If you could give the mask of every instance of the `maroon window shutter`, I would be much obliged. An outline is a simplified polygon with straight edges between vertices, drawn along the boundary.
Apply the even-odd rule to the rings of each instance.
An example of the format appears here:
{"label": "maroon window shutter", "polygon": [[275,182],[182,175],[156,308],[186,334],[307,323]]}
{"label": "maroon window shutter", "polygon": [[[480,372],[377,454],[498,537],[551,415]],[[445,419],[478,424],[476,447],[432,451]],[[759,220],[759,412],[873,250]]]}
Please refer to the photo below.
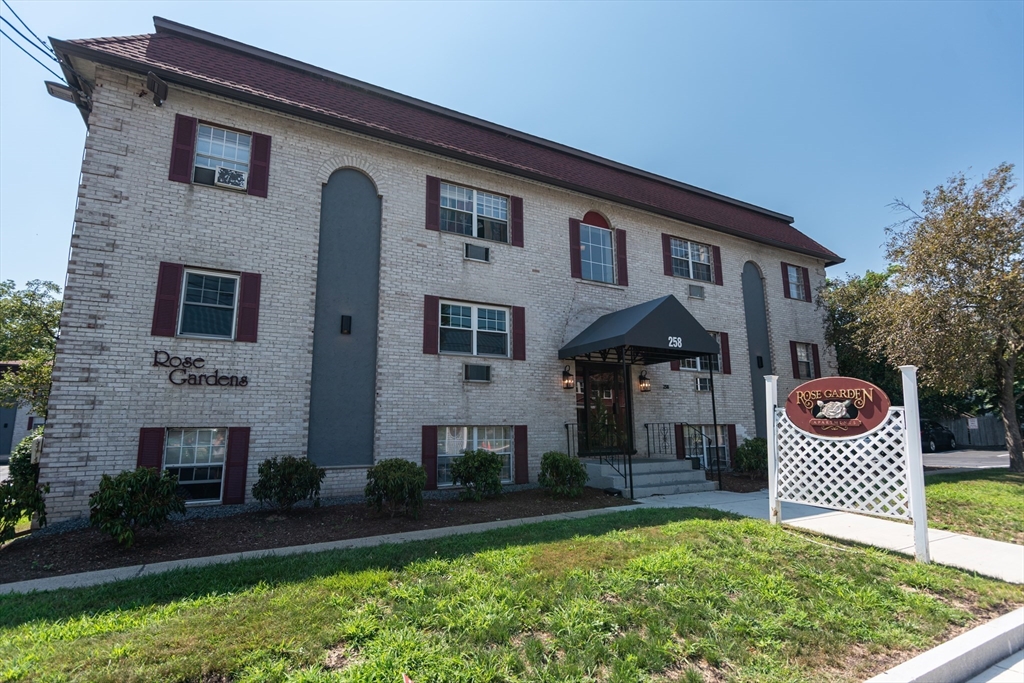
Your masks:
{"label": "maroon window shutter", "polygon": [[426,229],[436,231],[440,231],[440,181],[437,177],[427,176],[426,189]]}
{"label": "maroon window shutter", "polygon": [[164,428],[141,428],[140,430],[137,460],[137,468],[154,468],[158,470],[161,468],[163,454],[164,438],[165,431]]}
{"label": "maroon window shutter", "polygon": [[804,299],[809,302],[812,300],[811,286],[809,280],[809,274],[807,268],[802,268],[804,291]]}
{"label": "maroon window shutter", "polygon": [[511,199],[511,242],[512,246],[523,247],[524,243],[523,198],[513,196]]}
{"label": "maroon window shutter", "polygon": [[513,360],[526,360],[526,343],[525,320],[525,308],[518,306],[512,306],[512,356]]}
{"label": "maroon window shutter", "polygon": [[169,173],[169,180],[178,182],[191,183],[194,163],[195,144],[198,122],[196,118],[176,114],[173,135],[172,150]]}
{"label": "maroon window shutter", "polygon": [[240,278],[236,332],[236,341],[245,342],[257,342],[257,335],[261,282],[261,275],[257,273],[242,273]]}
{"label": "maroon window shutter", "polygon": [[624,230],[620,229],[615,229],[616,253],[618,279],[617,284],[624,286],[628,286],[627,254],[626,247],[626,234]]}
{"label": "maroon window shutter", "polygon": [[247,191],[249,195],[266,198],[268,194],[269,182],[269,169],[271,145],[271,136],[252,132],[252,143],[250,165],[247,187]]}
{"label": "maroon window shutter", "polygon": [[677,459],[683,459],[686,457],[685,448],[684,429],[682,424],[674,424],[675,440],[675,450]]}
{"label": "maroon window shutter", "polygon": [[813,366],[814,377],[819,378],[822,376],[821,373],[820,365],[819,348],[817,344],[812,344],[811,347],[812,348]]}
{"label": "maroon window shutter", "polygon": [[785,298],[790,298],[790,284],[789,279],[788,264],[782,261],[782,277],[784,293]]}
{"label": "maroon window shutter", "polygon": [[230,427],[228,431],[228,442],[223,477],[223,503],[229,505],[245,503],[247,468],[249,452],[250,427]]}
{"label": "maroon window shutter", "polygon": [[712,255],[714,274],[714,283],[719,286],[723,285],[723,274],[721,254],[721,249],[717,246],[712,246]]}
{"label": "maroon window shutter", "polygon": [[571,277],[576,278],[582,278],[581,254],[580,233],[581,220],[569,218],[569,225],[570,252],[571,270]]}
{"label": "maroon window shutter", "polygon": [[424,301],[423,342],[423,354],[437,354],[439,349],[439,297],[425,294]]}
{"label": "maroon window shutter", "polygon": [[797,342],[793,341],[790,341],[790,346],[792,363],[793,377],[800,380],[799,364],[797,352]]}
{"label": "maroon window shutter", "polygon": [[528,444],[527,425],[516,425],[513,429],[515,481],[516,484],[525,484],[529,482]]}
{"label": "maroon window shutter", "polygon": [[422,425],[421,450],[421,463],[426,472],[427,478],[426,489],[430,490],[437,489],[437,456],[438,426]]}
{"label": "maroon window shutter", "polygon": [[732,457],[735,453],[737,448],[737,441],[736,424],[728,424],[727,427],[729,454],[729,462],[732,463]]}
{"label": "maroon window shutter", "polygon": [[662,233],[662,240],[663,262],[664,274],[667,276],[673,276],[674,272],[672,264],[671,245],[672,236]]}
{"label": "maroon window shutter", "polygon": [[180,264],[161,262],[159,269],[156,298],[151,331],[152,336],[174,337],[176,333],[180,297],[184,266]]}
{"label": "maroon window shutter", "polygon": [[674,361],[670,361],[670,369],[673,371],[679,371],[680,369],[680,361],[676,360],[672,360]]}
{"label": "maroon window shutter", "polygon": [[729,344],[729,334],[721,331],[719,334],[719,341],[721,349],[721,370],[723,374],[731,374],[731,358]]}

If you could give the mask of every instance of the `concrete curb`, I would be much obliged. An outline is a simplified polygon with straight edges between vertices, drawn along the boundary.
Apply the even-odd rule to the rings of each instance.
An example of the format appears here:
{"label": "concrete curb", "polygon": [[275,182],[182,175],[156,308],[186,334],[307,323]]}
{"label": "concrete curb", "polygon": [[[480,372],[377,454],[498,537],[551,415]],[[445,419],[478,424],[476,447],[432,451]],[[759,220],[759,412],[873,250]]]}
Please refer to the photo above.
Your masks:
{"label": "concrete curb", "polygon": [[1024,648],[1024,608],[1020,608],[969,631],[873,678],[865,683],[962,683]]}
{"label": "concrete curb", "polygon": [[124,567],[0,584],[0,594],[32,592],[84,587],[154,575],[181,568],[206,566],[229,563],[242,560],[365,547],[371,547],[384,544],[426,540],[481,532],[490,530],[550,521],[577,519],[638,509],[643,509],[643,505],[628,505],[600,508],[541,516],[437,528],[305,545],[265,549],[245,552],[168,561],[146,565]]}

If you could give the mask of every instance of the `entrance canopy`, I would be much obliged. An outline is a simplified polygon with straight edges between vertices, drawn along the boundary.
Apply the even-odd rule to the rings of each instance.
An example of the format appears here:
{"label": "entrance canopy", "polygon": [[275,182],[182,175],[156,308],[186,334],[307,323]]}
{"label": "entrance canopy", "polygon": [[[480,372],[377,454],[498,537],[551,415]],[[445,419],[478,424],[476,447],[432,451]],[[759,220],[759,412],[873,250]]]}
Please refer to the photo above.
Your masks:
{"label": "entrance canopy", "polygon": [[675,297],[669,295],[651,301],[602,316],[559,350],[559,359],[607,361],[611,352],[617,352],[613,360],[648,365],[708,355],[718,355],[720,346]]}

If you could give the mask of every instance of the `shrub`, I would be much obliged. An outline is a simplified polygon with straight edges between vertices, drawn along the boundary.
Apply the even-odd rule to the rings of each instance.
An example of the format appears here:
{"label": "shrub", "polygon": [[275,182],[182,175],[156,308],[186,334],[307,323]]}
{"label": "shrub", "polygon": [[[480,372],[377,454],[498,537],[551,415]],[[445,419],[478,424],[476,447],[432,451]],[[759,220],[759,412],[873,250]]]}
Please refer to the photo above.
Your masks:
{"label": "shrub", "polygon": [[503,458],[496,453],[483,449],[465,451],[464,456],[452,459],[451,470],[453,481],[456,485],[461,484],[465,487],[460,493],[460,499],[478,501],[485,497],[493,497],[501,494],[501,472],[503,465]]}
{"label": "shrub", "polygon": [[584,485],[590,479],[585,467],[578,458],[574,458],[562,452],[553,451],[544,453],[542,457],[539,484],[555,496],[574,498],[582,495]]}
{"label": "shrub", "polygon": [[177,476],[166,471],[162,473],[154,468],[140,468],[121,472],[115,478],[103,473],[98,491],[90,495],[90,524],[109,534],[121,545],[129,547],[134,543],[136,531],[153,526],[158,530],[172,513],[185,514],[184,498],[177,494],[178,482]]}
{"label": "shrub", "polygon": [[313,500],[313,507],[320,507],[320,487],[325,475],[325,471],[307,458],[285,457],[279,459],[275,457],[263,461],[258,468],[259,479],[252,489],[253,496],[261,502],[271,501],[280,511],[289,511],[296,502],[308,499]]}
{"label": "shrub", "polygon": [[767,454],[767,441],[763,438],[744,439],[742,444],[737,448],[733,458],[733,463],[736,471],[755,473],[766,473],[768,469]]}
{"label": "shrub", "polygon": [[384,459],[367,471],[367,484],[365,488],[365,495],[368,504],[374,507],[379,514],[386,509],[393,518],[398,512],[416,518],[422,507],[423,499],[422,492],[426,485],[427,477],[425,468],[402,458]]}
{"label": "shrub", "polygon": [[0,542],[6,541],[14,537],[16,527],[22,518],[36,516],[41,527],[46,525],[45,494],[49,492],[49,486],[38,484],[39,465],[31,461],[32,441],[43,434],[43,428],[40,427],[19,442],[10,455],[8,478],[0,483]]}

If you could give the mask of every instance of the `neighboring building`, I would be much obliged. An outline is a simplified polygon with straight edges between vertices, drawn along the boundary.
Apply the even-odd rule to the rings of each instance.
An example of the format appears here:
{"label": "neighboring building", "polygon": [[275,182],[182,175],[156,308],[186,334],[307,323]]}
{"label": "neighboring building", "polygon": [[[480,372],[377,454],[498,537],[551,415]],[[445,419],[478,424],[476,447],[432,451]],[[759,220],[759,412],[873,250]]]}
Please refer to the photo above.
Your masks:
{"label": "neighboring building", "polygon": [[[101,475],[147,464],[175,469],[194,500],[243,502],[261,461],[272,456],[305,455],[326,468],[325,495],[361,493],[367,467],[381,458],[402,457],[426,464],[432,486],[448,482],[450,459],[467,447],[486,447],[507,455],[506,478],[534,482],[544,451],[575,449],[574,424],[616,416],[641,456],[648,453],[645,423],[712,424],[709,371],[713,374],[721,441],[731,446],[764,430],[762,376],[775,371],[785,392],[804,378],[834,372],[834,356],[824,345],[821,314],[811,299],[838,256],[794,228],[790,217],[644,172],[162,19],[152,35],[54,42],[88,129],[40,481],[49,482],[48,515],[54,521],[84,514]],[[696,359],[690,337],[676,345],[675,362],[632,368],[651,356],[560,356],[560,350],[603,315],[647,302],[682,319],[691,315],[720,342],[720,355]],[[645,370],[652,391],[638,391],[640,369]],[[683,306],[654,301],[672,294]],[[706,448],[697,438],[686,453]]]}
{"label": "neighboring building", "polygon": [[[6,463],[13,449],[35,428],[44,424],[44,419],[35,415],[30,406],[26,404],[22,404],[14,408],[0,407],[0,463]],[[0,361],[0,374],[8,372],[16,372],[21,361]]]}

